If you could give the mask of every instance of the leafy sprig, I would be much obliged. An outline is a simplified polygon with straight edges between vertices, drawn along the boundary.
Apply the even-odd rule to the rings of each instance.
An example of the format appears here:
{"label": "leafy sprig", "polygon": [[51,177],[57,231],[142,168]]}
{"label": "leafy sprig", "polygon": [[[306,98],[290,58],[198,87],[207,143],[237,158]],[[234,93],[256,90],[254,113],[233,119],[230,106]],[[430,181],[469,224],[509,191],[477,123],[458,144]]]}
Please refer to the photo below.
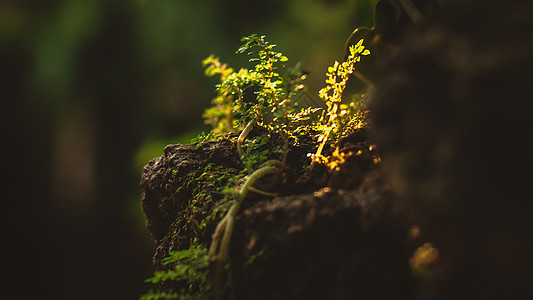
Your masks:
{"label": "leafy sprig", "polygon": [[170,251],[169,256],[163,259],[163,265],[168,266],[175,265],[169,270],[155,272],[153,277],[145,280],[148,283],[157,284],[169,281],[180,281],[185,283],[186,288],[180,291],[158,291],[151,290],[140,298],[140,300],[169,299],[198,299],[193,296],[206,296],[206,292],[209,288],[208,275],[208,267],[211,259],[207,256],[207,249],[199,246],[193,247],[186,250],[176,251]]}
{"label": "leafy sprig", "polygon": [[[322,115],[316,127],[322,133],[318,140],[319,146],[316,152],[312,157],[314,162],[327,163],[328,159],[321,154],[327,142],[334,143],[343,135],[347,133],[347,129],[354,129],[360,127],[364,124],[362,117],[365,117],[360,102],[353,101],[347,105],[341,103],[344,90],[350,75],[354,72],[356,63],[360,61],[362,56],[370,55],[370,51],[363,46],[363,38],[356,44],[349,47],[350,54],[345,62],[340,63],[335,60],[333,66],[329,67],[327,73],[326,86],[319,91],[319,97],[324,100],[327,106],[327,110]],[[334,155],[338,153],[338,149],[335,150]]]}

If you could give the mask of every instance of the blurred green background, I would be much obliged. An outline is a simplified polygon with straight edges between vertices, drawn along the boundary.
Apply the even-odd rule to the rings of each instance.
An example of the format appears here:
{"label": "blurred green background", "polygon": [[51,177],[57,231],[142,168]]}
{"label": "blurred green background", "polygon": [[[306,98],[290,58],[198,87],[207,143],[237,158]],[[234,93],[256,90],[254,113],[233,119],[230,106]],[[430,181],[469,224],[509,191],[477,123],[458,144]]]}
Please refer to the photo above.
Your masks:
{"label": "blurred green background", "polygon": [[247,66],[246,57],[234,55],[242,36],[257,33],[266,35],[289,59],[289,66],[301,61],[312,72],[308,82],[310,94],[316,94],[323,84],[327,67],[343,57],[344,43],[355,27],[372,25],[372,8],[377,0],[258,0],[146,0],[0,0],[0,97],[3,103],[2,116],[3,179],[4,221],[4,246],[8,263],[4,278],[9,278],[9,292],[14,291],[18,299],[136,299],[149,288],[142,281],[153,273],[151,259],[155,245],[145,226],[140,204],[142,190],[138,184],[142,167],[152,158],[162,155],[163,147],[170,143],[188,143],[198,132],[210,130],[203,125],[201,114],[214,95],[216,79],[204,77],[201,60],[213,53],[233,67]]}

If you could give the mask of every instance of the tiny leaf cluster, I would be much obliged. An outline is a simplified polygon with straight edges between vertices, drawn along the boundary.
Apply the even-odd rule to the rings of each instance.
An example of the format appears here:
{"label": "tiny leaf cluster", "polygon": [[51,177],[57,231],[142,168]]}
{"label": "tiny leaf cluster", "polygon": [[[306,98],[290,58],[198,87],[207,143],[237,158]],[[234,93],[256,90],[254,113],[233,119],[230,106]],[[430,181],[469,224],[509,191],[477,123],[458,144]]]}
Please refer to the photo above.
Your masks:
{"label": "tiny leaf cluster", "polygon": [[[281,132],[290,130],[291,123],[294,119],[299,117],[297,109],[291,100],[297,93],[305,88],[303,81],[307,77],[307,73],[300,64],[288,69],[284,64],[288,58],[275,50],[276,45],[266,41],[265,37],[254,34],[241,39],[243,43],[236,53],[241,54],[245,53],[252,58],[248,60],[256,65],[251,69],[242,68],[237,71],[220,62],[218,58],[212,55],[203,61],[206,76],[212,76],[219,75],[221,83],[216,86],[217,95],[212,101],[213,106],[207,109],[204,115],[206,123],[213,125],[213,132],[220,133],[236,132],[243,130],[249,122],[266,127],[273,131]],[[246,99],[246,95],[253,90],[254,99]]]}

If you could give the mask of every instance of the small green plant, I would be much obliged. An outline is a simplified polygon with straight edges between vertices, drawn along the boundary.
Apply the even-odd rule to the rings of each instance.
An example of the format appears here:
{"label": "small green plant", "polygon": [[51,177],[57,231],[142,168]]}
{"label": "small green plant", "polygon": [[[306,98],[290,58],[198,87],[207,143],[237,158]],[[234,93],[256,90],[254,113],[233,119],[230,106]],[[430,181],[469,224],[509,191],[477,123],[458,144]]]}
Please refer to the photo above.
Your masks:
{"label": "small green plant", "polygon": [[[205,122],[213,127],[212,133],[221,133],[234,132],[235,128],[238,127],[234,119],[234,112],[235,108],[233,104],[233,92],[230,88],[219,86],[221,87],[217,87],[217,96],[212,101],[213,106],[205,110],[203,115]],[[202,61],[203,66],[206,67],[205,72],[206,76],[211,77],[219,74],[221,82],[227,82],[230,75],[233,75],[232,80],[238,78],[242,78],[242,73],[238,76],[234,74],[234,70],[225,64],[220,63],[219,59],[213,55]]]}
{"label": "small green plant", "polygon": [[204,142],[205,142],[217,139],[220,135],[219,126],[216,131],[215,129],[207,133],[203,132],[202,132],[196,136],[197,137],[191,139],[191,143],[196,145],[196,149],[200,148]]}
{"label": "small green plant", "polygon": [[208,268],[210,259],[206,254],[207,249],[197,246],[186,250],[169,252],[169,256],[163,260],[163,265],[170,265],[174,267],[171,270],[155,272],[153,277],[149,278],[145,282],[156,284],[164,283],[168,281],[177,282],[182,282],[184,287],[179,291],[168,290],[163,292],[151,290],[140,298],[140,300],[173,299],[207,299],[209,286],[208,273]]}
{"label": "small green plant", "polygon": [[[280,134],[287,142],[292,123],[297,122],[303,115],[297,111],[291,100],[298,92],[304,88],[303,82],[307,75],[300,65],[287,69],[283,64],[288,58],[275,50],[276,45],[265,40],[265,36],[259,36],[254,34],[242,39],[243,44],[236,53],[246,53],[251,57],[250,62],[256,63],[253,69],[248,70],[243,68],[236,72],[220,62],[218,58],[211,56],[203,61],[207,76],[220,75],[221,83],[217,85],[217,96],[212,100],[213,105],[204,115],[207,123],[214,125],[214,131],[224,133],[242,131],[237,141],[238,154],[243,155],[242,144],[254,126],[266,127],[272,132]],[[246,90],[256,89],[254,101],[245,101]],[[286,160],[287,145],[285,146],[282,161]],[[279,75],[281,71],[285,71],[283,75]],[[267,122],[268,116],[272,116]]]}
{"label": "small green plant", "polygon": [[326,143],[335,144],[341,137],[351,133],[351,131],[366,125],[365,114],[361,101],[355,96],[349,104],[343,104],[341,103],[344,90],[350,75],[354,72],[356,63],[360,61],[361,56],[369,55],[370,51],[363,46],[363,41],[362,39],[356,44],[349,47],[350,54],[344,63],[340,63],[335,61],[334,65],[328,68],[326,83],[328,85],[319,91],[319,97],[325,101],[327,105],[327,111],[324,112],[316,126],[317,130],[322,133],[318,139],[319,146],[316,152],[312,157],[314,162],[325,163],[332,169],[339,165],[334,161],[338,161],[339,155],[338,146],[335,150],[330,158],[323,156],[322,152]]}

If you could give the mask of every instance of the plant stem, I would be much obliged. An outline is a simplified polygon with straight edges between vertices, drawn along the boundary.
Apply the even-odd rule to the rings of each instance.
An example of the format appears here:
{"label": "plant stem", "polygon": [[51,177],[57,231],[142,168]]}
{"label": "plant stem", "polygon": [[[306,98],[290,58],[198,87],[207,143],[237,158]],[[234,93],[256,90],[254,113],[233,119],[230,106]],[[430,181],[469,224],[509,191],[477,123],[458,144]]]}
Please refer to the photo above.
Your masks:
{"label": "plant stem", "polygon": [[239,155],[239,156],[241,159],[243,155],[242,144],[249,133],[253,127],[253,126],[256,121],[255,117],[253,120],[248,123],[239,136],[237,142],[237,151]]}
{"label": "plant stem", "polygon": [[315,157],[316,157],[320,156],[323,149],[326,143],[331,132],[332,131],[338,108],[338,102],[333,102],[331,111],[328,112],[329,116],[328,124],[329,124],[322,137],[323,139],[320,144],[315,155]]}

